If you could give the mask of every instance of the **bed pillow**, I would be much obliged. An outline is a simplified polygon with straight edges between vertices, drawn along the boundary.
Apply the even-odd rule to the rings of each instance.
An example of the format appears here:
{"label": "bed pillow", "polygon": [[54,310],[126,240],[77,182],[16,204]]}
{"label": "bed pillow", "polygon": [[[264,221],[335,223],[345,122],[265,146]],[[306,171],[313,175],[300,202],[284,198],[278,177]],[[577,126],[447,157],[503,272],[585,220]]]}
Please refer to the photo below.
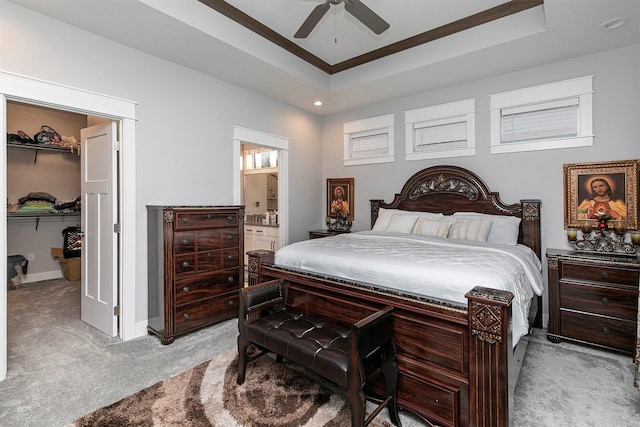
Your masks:
{"label": "bed pillow", "polygon": [[416,223],[412,231],[412,234],[436,237],[447,238],[449,230],[452,224],[452,221],[444,220],[434,220],[426,218],[419,218]]}
{"label": "bed pillow", "polygon": [[492,222],[489,220],[481,219],[463,218],[461,217],[456,219],[449,232],[448,237],[453,239],[486,242],[489,232],[492,227]]}
{"label": "bed pillow", "polygon": [[372,231],[385,231],[393,215],[414,215],[420,218],[439,219],[443,217],[443,214],[439,213],[421,212],[410,211],[395,209],[391,209],[379,208],[378,217],[372,228]]}
{"label": "bed pillow", "polygon": [[489,234],[487,238],[487,242],[500,244],[515,245],[518,243],[519,229],[521,219],[516,217],[500,215],[494,215],[472,212],[456,212],[452,216],[490,220],[492,224]]}
{"label": "bed pillow", "polygon": [[394,214],[391,218],[385,230],[390,232],[411,233],[418,218],[418,215]]}

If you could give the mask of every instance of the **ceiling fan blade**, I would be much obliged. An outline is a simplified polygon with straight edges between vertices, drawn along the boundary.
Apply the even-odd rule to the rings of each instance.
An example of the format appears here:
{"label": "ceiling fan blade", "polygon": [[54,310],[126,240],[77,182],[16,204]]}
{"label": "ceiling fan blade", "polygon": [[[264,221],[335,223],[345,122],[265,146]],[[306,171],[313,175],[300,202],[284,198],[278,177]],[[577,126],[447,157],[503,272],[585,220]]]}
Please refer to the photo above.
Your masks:
{"label": "ceiling fan blade", "polygon": [[375,33],[380,34],[388,29],[390,25],[368,7],[359,0],[344,0],[345,9]]}
{"label": "ceiling fan blade", "polygon": [[330,8],[329,0],[328,0],[323,4],[316,6],[295,34],[293,38],[306,38]]}

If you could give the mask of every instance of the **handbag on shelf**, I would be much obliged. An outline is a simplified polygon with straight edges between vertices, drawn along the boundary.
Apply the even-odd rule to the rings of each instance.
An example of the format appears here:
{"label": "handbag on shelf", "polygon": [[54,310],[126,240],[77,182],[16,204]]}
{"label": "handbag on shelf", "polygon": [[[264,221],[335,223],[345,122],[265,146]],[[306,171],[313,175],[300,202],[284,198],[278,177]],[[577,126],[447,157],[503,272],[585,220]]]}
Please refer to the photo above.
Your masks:
{"label": "handbag on shelf", "polygon": [[60,145],[61,141],[61,136],[54,129],[46,125],[41,126],[41,131],[35,134],[34,137],[35,142],[41,144],[53,144]]}

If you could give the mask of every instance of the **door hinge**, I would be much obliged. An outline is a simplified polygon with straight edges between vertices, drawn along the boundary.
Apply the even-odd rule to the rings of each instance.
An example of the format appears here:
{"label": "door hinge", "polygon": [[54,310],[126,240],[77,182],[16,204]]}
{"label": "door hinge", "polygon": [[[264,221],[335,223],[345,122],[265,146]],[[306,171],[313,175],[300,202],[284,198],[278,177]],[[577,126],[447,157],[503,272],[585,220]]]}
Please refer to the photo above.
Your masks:
{"label": "door hinge", "polygon": [[120,306],[118,305],[119,306],[114,306],[114,311],[113,309],[114,315],[115,316],[119,316],[120,314]]}
{"label": "door hinge", "polygon": [[115,223],[113,229],[114,233],[119,233],[121,232],[121,228],[120,223]]}
{"label": "door hinge", "polygon": [[115,141],[114,142],[113,147],[115,151],[120,151],[121,147],[121,144],[119,140]]}

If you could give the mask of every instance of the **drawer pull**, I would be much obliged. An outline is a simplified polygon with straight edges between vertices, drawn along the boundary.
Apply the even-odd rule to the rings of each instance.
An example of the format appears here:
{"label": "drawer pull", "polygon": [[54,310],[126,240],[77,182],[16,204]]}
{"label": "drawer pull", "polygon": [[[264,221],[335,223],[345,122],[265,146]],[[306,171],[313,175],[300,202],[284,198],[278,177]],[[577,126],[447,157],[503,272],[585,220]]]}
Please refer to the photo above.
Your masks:
{"label": "drawer pull", "polygon": [[230,306],[233,306],[234,305],[234,301],[232,300],[230,300],[229,303]]}
{"label": "drawer pull", "polygon": [[182,290],[183,290],[184,293],[189,293],[190,291],[190,290],[189,286],[184,286]]}
{"label": "drawer pull", "polygon": [[227,218],[228,222],[232,223],[233,221],[234,223],[234,216],[228,216]]}
{"label": "drawer pull", "polygon": [[208,257],[212,257],[212,253],[210,252],[208,252],[207,255]]}
{"label": "drawer pull", "polygon": [[234,235],[230,234],[228,236],[227,234],[227,239],[232,240],[234,239]]}
{"label": "drawer pull", "polygon": [[606,272],[602,272],[601,275],[602,279],[606,279],[605,280],[609,278],[609,274]]}
{"label": "drawer pull", "polygon": [[228,280],[229,283],[233,283],[234,282],[234,278],[233,276],[229,276],[227,280]]}
{"label": "drawer pull", "polygon": [[183,239],[182,243],[184,244],[182,245],[187,245],[189,244],[189,240],[187,239]]}
{"label": "drawer pull", "polygon": [[211,219],[211,214],[207,214],[207,219]]}
{"label": "drawer pull", "polygon": [[184,261],[182,264],[183,268],[188,268],[190,265],[191,264],[187,261]]}
{"label": "drawer pull", "polygon": [[190,317],[189,313],[185,313],[183,316],[185,320],[189,320],[190,318]]}
{"label": "drawer pull", "polygon": [[232,260],[235,258],[233,256],[229,255],[227,255],[227,260]]}
{"label": "drawer pull", "polygon": [[607,327],[603,327],[602,333],[603,331],[603,333],[608,335],[609,333],[610,335],[610,329]]}
{"label": "drawer pull", "polygon": [[188,217],[183,217],[182,219],[183,223],[188,223],[189,221],[188,222]]}
{"label": "drawer pull", "polygon": [[605,305],[608,305],[609,303],[609,299],[607,297],[603,297],[602,299],[602,303]]}

